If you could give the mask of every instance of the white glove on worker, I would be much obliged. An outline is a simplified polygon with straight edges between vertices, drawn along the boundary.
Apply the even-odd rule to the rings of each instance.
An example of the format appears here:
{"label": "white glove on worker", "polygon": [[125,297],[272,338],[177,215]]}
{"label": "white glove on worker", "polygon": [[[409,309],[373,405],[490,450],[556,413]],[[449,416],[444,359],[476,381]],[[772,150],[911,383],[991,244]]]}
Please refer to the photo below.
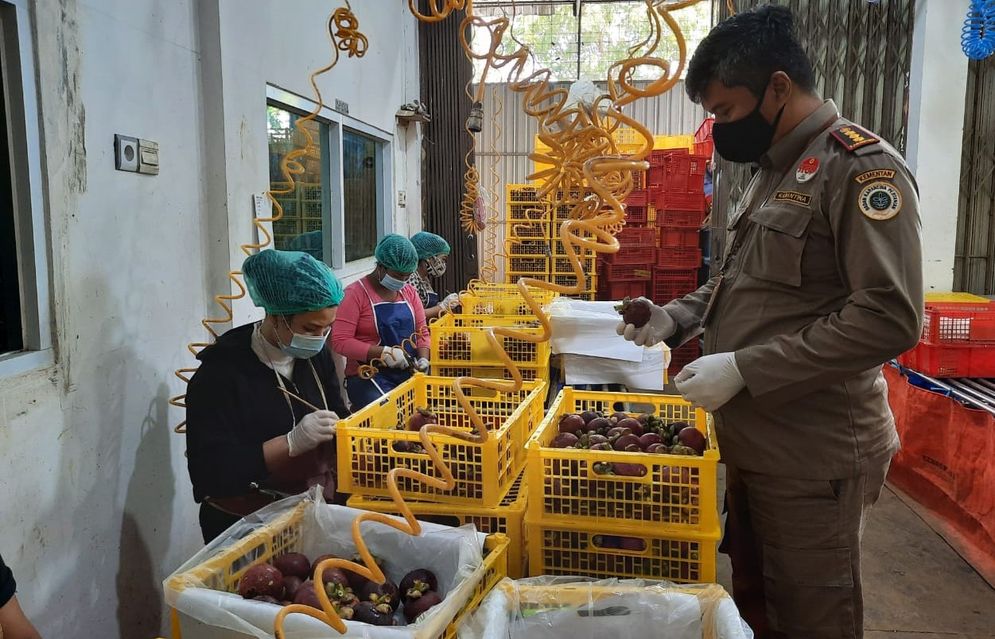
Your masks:
{"label": "white glove on worker", "polygon": [[687,401],[707,411],[711,412],[719,409],[747,386],[737,366],[734,353],[727,352],[703,356],[684,367],[674,380],[677,389]]}
{"label": "white glove on worker", "polygon": [[380,358],[388,367],[396,369],[403,369],[409,367],[409,361],[405,352],[401,347],[385,347],[380,357]]}
{"label": "white glove on worker", "polygon": [[295,457],[312,450],[322,443],[332,440],[335,436],[338,417],[336,413],[326,410],[319,410],[304,416],[287,435],[290,457]]}
{"label": "white glove on worker", "polygon": [[651,303],[651,317],[645,325],[639,328],[632,324],[626,324],[623,320],[618,323],[616,330],[617,334],[640,346],[651,347],[673,336],[677,328],[676,323],[664,309]]}
{"label": "white glove on worker", "polygon": [[426,358],[422,357],[417,359],[414,365],[417,370],[424,373],[428,372],[430,365],[430,361]]}
{"label": "white glove on worker", "polygon": [[445,311],[450,311],[453,307],[458,306],[460,302],[458,293],[451,293],[444,298],[439,304]]}

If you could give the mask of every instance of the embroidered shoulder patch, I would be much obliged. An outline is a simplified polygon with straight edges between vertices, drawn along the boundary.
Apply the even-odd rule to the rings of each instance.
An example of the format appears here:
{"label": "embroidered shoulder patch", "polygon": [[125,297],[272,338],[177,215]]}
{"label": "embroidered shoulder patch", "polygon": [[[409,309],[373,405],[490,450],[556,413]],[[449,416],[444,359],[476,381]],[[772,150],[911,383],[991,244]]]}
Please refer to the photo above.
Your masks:
{"label": "embroidered shoulder patch", "polygon": [[808,207],[811,202],[811,195],[800,193],[793,191],[779,191],[774,194],[773,201],[776,202],[781,202],[788,203],[803,207]]}
{"label": "embroidered shoulder patch", "polygon": [[866,185],[860,192],[858,196],[858,207],[863,214],[870,219],[880,221],[892,219],[900,212],[902,205],[901,191],[892,183],[883,181],[875,181]]}
{"label": "embroidered shoulder patch", "polygon": [[855,125],[850,124],[839,127],[831,132],[832,137],[843,146],[846,150],[851,152],[862,147],[878,143],[881,140],[869,132]]}
{"label": "embroidered shoulder patch", "polygon": [[874,180],[880,180],[885,179],[890,180],[894,178],[896,171],[891,169],[873,169],[855,176],[855,180],[859,185]]}

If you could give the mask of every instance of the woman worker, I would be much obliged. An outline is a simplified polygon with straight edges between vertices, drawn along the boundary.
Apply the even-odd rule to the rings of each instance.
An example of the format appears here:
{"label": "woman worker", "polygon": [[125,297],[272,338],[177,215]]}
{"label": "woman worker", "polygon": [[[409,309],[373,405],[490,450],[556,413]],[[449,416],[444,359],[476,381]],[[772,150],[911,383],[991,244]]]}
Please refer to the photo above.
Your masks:
{"label": "woman worker", "polygon": [[[332,349],[347,359],[345,372],[347,393],[354,411],[361,409],[409,378],[414,370],[428,371],[429,340],[423,305],[414,288],[405,282],[418,266],[417,250],[408,239],[400,235],[390,234],[381,239],[375,250],[376,267],[372,272],[347,287],[332,333]],[[383,362],[375,376],[367,381],[358,375],[360,365],[378,359]],[[415,351],[400,344],[417,333]]]}
{"label": "woman worker", "polygon": [[266,311],[264,320],[231,329],[199,353],[200,366],[189,383],[187,394],[187,458],[195,500],[200,503],[200,523],[205,543],[212,541],[236,521],[284,495],[299,493],[320,482],[328,499],[335,495],[335,428],[338,418],[349,414],[340,392],[332,356],[325,344],[343,296],[342,286],[327,266],[304,252],[264,250],[244,260],[243,273],[252,301]]}
{"label": "woman worker", "polygon": [[449,244],[445,239],[433,233],[422,231],[412,236],[410,240],[416,250],[418,257],[418,266],[416,271],[412,273],[408,281],[416,290],[424,307],[426,319],[431,320],[459,304],[459,297],[457,293],[452,293],[440,301],[440,296],[433,288],[429,278],[440,278],[445,274],[447,257],[451,251]]}

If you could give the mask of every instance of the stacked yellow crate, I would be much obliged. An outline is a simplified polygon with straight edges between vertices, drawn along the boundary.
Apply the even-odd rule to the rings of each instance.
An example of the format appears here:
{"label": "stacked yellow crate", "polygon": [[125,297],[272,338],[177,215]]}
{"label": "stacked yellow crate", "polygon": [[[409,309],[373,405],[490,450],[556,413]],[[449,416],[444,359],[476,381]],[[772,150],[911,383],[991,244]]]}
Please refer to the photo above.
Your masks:
{"label": "stacked yellow crate", "polygon": [[[707,414],[675,396],[576,391],[568,386],[556,398],[541,426],[527,443],[526,485],[529,494],[526,519],[530,575],[582,575],[600,578],[643,578],[687,582],[714,582],[717,545],[720,535],[717,505],[717,466],[720,454]],[[650,412],[666,424],[685,422],[705,433],[708,446],[703,456],[692,456],[552,447],[562,415],[592,410],[608,415],[618,411],[633,415]]]}
{"label": "stacked yellow crate", "polygon": [[[560,238],[560,224],[569,218],[572,208],[567,205],[553,205],[551,201],[540,200],[537,186],[525,184],[507,184],[506,189],[505,243],[505,264],[506,282],[514,283],[524,276],[561,285],[572,285],[577,282],[577,278]],[[594,299],[597,282],[596,266],[594,253],[588,249],[580,249],[579,255],[585,276],[583,292],[571,296],[582,299]],[[557,193],[552,201],[562,201],[563,193]],[[571,193],[575,199],[580,193]]]}

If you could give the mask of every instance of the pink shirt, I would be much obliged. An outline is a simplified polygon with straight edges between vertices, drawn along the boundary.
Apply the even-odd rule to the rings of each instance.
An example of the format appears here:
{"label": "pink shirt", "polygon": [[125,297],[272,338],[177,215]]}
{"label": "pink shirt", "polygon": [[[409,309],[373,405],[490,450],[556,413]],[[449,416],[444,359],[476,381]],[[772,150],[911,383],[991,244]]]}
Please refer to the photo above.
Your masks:
{"label": "pink shirt", "polygon": [[[345,376],[357,375],[359,365],[365,363],[370,345],[379,345],[379,339],[371,299],[375,302],[386,301],[381,298],[369,283],[361,280],[346,286],[344,299],[338,308],[331,335],[331,346],[334,351],[347,359]],[[413,309],[418,337],[416,343],[419,348],[429,348],[430,344],[423,305],[414,287],[407,283],[398,294]],[[362,284],[366,285],[365,292]]]}

